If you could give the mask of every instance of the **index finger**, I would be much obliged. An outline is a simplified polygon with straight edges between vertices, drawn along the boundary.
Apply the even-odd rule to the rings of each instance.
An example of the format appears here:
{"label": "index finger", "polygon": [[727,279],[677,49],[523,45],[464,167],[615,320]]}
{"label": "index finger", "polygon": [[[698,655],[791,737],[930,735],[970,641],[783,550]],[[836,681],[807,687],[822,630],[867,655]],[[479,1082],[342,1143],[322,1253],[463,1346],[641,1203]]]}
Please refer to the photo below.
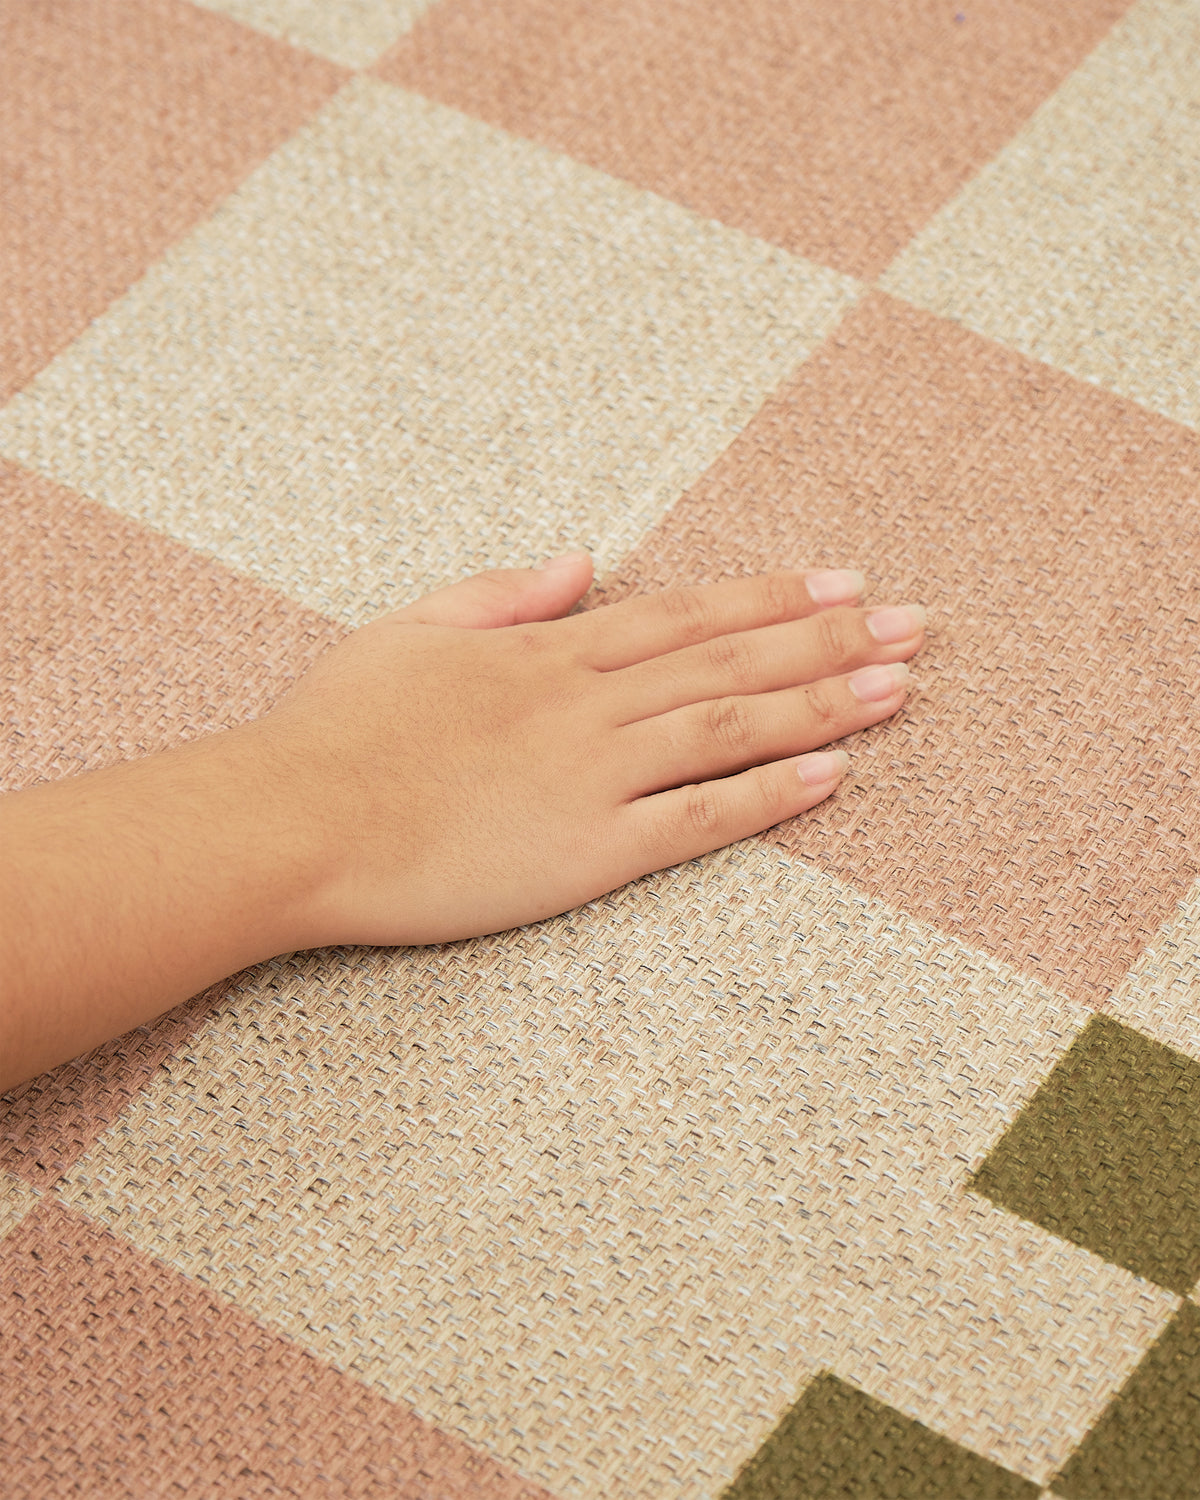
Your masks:
{"label": "index finger", "polygon": [[571,626],[582,639],[582,655],[590,666],[602,671],[619,669],[726,634],[794,620],[833,606],[858,603],[866,585],[863,573],[848,569],[780,571],[708,585],[672,589],[591,610],[572,619]]}

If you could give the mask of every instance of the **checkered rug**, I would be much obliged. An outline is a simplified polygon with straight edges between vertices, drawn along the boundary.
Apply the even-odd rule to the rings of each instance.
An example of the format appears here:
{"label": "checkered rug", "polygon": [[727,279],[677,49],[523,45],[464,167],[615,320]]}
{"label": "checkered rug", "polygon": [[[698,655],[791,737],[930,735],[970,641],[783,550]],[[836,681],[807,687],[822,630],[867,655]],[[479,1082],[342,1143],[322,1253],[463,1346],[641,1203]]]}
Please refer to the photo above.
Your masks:
{"label": "checkered rug", "polygon": [[254,716],[347,628],[474,570],[589,547],[606,597],[792,565],[862,567],[878,599],[926,601],[932,633],[900,720],[852,741],[854,777],[818,812],[532,928],[437,949],[316,951],[278,958],[9,1096],[0,1110],[0,1491],[7,1497],[419,1497],[424,1500],[1196,1499],[1200,1476],[1200,380],[1200,0],[4,0],[0,10],[0,724],[6,787],[99,766]]}

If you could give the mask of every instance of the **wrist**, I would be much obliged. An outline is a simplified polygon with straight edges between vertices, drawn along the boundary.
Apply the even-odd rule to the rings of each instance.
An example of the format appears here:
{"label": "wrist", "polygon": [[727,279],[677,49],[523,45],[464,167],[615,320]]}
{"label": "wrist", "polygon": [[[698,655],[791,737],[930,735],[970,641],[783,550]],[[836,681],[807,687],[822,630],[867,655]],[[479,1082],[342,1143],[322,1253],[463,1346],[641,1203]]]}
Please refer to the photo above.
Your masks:
{"label": "wrist", "polygon": [[211,825],[210,868],[224,871],[213,885],[224,885],[223,898],[237,914],[238,962],[229,964],[230,971],[273,956],[338,941],[325,914],[324,894],[335,857],[331,836],[333,825],[321,775],[270,717],[195,742],[198,776],[194,788],[194,816]]}

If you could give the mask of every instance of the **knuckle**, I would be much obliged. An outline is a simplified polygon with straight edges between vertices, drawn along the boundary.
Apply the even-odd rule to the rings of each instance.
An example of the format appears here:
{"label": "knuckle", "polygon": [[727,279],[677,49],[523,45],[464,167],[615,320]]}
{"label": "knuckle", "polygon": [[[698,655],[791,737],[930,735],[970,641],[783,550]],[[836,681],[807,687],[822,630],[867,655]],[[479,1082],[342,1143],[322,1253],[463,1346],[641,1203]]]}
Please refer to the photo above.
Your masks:
{"label": "knuckle", "polygon": [[540,654],[543,648],[547,643],[545,635],[532,626],[513,627],[511,639],[521,656],[528,656],[532,654]]}
{"label": "knuckle", "polygon": [[490,569],[476,575],[473,581],[478,588],[484,590],[498,602],[506,601],[518,594],[518,586],[511,570],[499,569]]}
{"label": "knuckle", "polygon": [[750,687],[753,675],[752,654],[744,641],[736,636],[724,635],[713,639],[707,647],[709,666],[721,681],[726,681],[739,690],[744,690]]}
{"label": "knuckle", "polygon": [[470,584],[474,598],[484,607],[494,611],[505,624],[510,623],[520,593],[509,571],[496,569],[478,574],[463,582]]}
{"label": "knuckle", "polygon": [[761,830],[772,826],[786,816],[786,812],[778,783],[774,777],[762,776],[755,781],[752,796],[754,811],[754,820]]}
{"label": "knuckle", "polygon": [[661,595],[663,607],[671,621],[686,638],[693,640],[703,640],[712,630],[714,623],[713,609],[702,591],[693,589],[680,590],[670,590]]}
{"label": "knuckle", "polygon": [[731,751],[741,751],[745,746],[751,734],[750,714],[744,702],[736,698],[715,699],[707,705],[703,717],[703,733],[707,741],[716,743],[724,749]]}
{"label": "knuckle", "polygon": [[[839,731],[844,715],[843,708],[828,684],[819,683],[808,687],[806,694],[806,707],[810,718],[816,727],[824,730]],[[830,738],[835,737],[831,732]]]}
{"label": "knuckle", "polygon": [[554,633],[548,633],[543,623],[535,622],[514,623],[501,629],[477,632],[491,650],[482,650],[479,655],[500,662],[508,661],[521,662],[534,658],[533,664],[536,668],[549,653],[565,656],[565,652],[557,650]]}
{"label": "knuckle", "polygon": [[849,627],[849,612],[841,609],[834,609],[822,612],[813,617],[817,638],[817,648],[822,661],[831,666],[839,666],[846,661],[851,653],[851,643]]}
{"label": "knuckle", "polygon": [[702,841],[707,841],[718,836],[721,825],[721,812],[719,799],[714,789],[708,785],[696,785],[687,789],[682,812],[686,833]]}
{"label": "knuckle", "polygon": [[799,598],[796,579],[788,574],[775,573],[766,575],[759,582],[762,603],[766,612],[773,621],[782,621],[794,618],[803,601]]}

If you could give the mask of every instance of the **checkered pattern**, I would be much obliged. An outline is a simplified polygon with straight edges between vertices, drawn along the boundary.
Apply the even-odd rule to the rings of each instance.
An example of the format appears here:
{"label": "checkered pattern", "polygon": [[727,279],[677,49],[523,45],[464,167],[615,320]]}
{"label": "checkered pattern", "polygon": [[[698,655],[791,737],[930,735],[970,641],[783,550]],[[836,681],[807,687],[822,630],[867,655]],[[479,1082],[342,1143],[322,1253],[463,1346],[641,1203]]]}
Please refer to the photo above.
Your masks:
{"label": "checkered pattern", "polygon": [[784,564],[862,566],[882,597],[926,600],[933,626],[904,715],[853,742],[856,777],[817,813],[529,929],[441,949],[320,951],[273,960],[15,1093],[0,1105],[0,1448],[7,1495],[609,1500],[1195,1497],[1200,1458],[1200,800],[1200,0],[739,0],[55,0],[10,0],[0,20],[0,476],[3,786],[19,788],[253,717],[349,627],[466,572],[587,545],[602,565],[597,601]]}

